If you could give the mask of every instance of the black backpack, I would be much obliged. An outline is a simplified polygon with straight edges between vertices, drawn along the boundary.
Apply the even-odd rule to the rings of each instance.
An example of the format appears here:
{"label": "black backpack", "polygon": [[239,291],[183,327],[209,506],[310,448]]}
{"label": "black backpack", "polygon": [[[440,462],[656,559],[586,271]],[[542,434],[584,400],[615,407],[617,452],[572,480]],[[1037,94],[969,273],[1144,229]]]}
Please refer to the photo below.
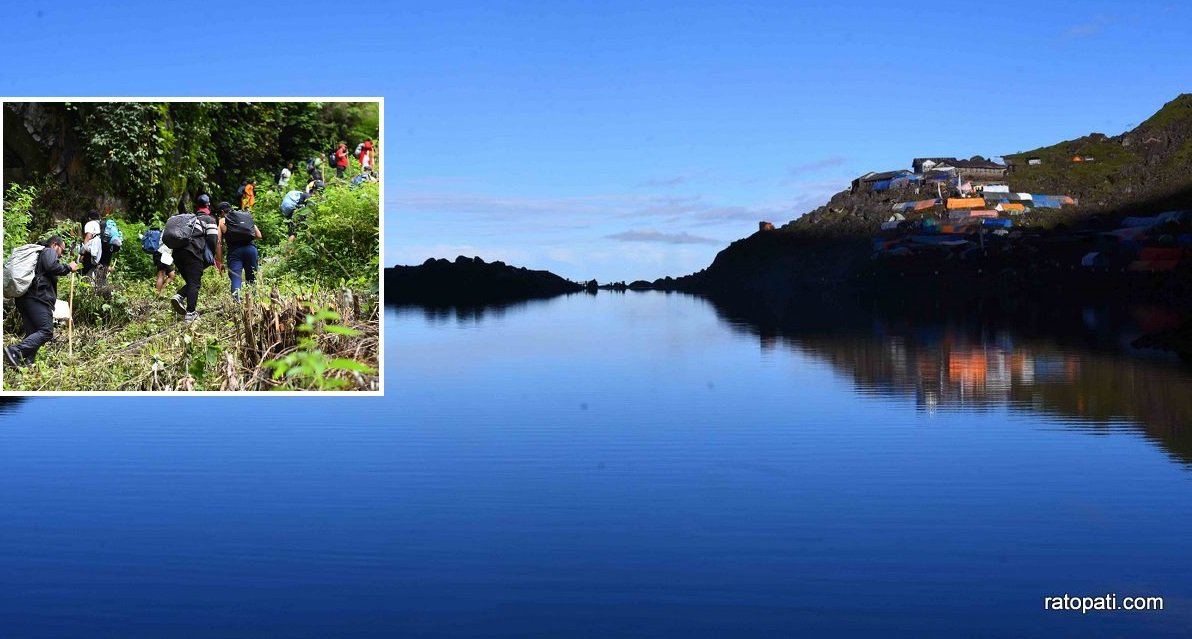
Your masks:
{"label": "black backpack", "polygon": [[184,213],[172,216],[168,219],[162,234],[161,242],[174,251],[203,240],[206,233],[206,227],[201,214]]}
{"label": "black backpack", "polygon": [[238,198],[242,198],[246,195],[245,194],[246,185],[241,185],[238,190],[237,192],[237,196]]}
{"label": "black backpack", "polygon": [[227,213],[224,219],[225,223],[225,236],[230,240],[236,240],[240,243],[247,243],[252,242],[255,238],[255,223],[252,214],[246,211],[233,210]]}
{"label": "black backpack", "polygon": [[337,156],[338,148],[332,150],[329,154],[330,162],[330,166],[334,167],[338,165],[338,158]]}

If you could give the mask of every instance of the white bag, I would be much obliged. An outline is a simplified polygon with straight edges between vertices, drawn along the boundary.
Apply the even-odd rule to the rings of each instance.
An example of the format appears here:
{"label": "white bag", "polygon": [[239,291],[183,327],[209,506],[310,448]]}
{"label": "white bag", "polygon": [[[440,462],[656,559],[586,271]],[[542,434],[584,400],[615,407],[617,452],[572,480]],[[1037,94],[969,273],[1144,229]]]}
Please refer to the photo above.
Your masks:
{"label": "white bag", "polygon": [[36,273],[37,262],[41,253],[46,248],[39,244],[26,244],[14,249],[12,256],[4,265],[3,280],[3,294],[5,299],[14,299],[22,296],[29,290]]}

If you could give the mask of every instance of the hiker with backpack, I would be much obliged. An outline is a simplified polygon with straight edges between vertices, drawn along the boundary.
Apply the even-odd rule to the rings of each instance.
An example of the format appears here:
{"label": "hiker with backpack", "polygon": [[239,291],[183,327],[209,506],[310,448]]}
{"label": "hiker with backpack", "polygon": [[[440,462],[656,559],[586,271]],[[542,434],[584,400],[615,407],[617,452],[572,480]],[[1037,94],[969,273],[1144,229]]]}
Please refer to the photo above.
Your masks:
{"label": "hiker with backpack", "polygon": [[102,256],[102,230],[99,218],[98,212],[92,211],[88,216],[88,221],[85,222],[83,230],[84,238],[81,248],[82,253],[81,257],[82,265],[80,274],[84,276],[90,276],[100,264]]}
{"label": "hiker with backpack", "polygon": [[[309,192],[294,190],[289,192],[283,197],[281,205],[281,211],[283,216],[287,221],[287,233],[290,241],[294,240],[296,236],[296,232],[295,213],[300,209],[305,206],[311,195]],[[314,184],[319,184],[317,180]]]}
{"label": "hiker with backpack", "polygon": [[[207,216],[213,225],[217,223],[210,208],[210,197],[206,194],[201,194],[198,198],[198,206],[194,214]],[[214,257],[216,269],[222,271],[223,267],[220,254],[216,252]],[[163,232],[163,242],[164,240],[164,230]]]}
{"label": "hiker with backpack", "polygon": [[322,170],[322,160],[319,156],[311,159],[307,163],[306,168],[310,182],[323,179]]}
{"label": "hiker with backpack", "polygon": [[335,152],[335,162],[337,177],[341,179],[345,177],[345,172],[348,167],[348,160],[347,143],[341,142]]}
{"label": "hiker with backpack", "polygon": [[[222,272],[222,263],[219,257],[221,246],[218,223],[208,209],[204,212],[175,215],[168,220],[162,234],[162,242],[172,250],[172,257],[178,271],[185,283],[171,299],[171,307],[188,322],[196,320],[198,316],[196,309],[203,272],[209,266],[214,265]],[[209,198],[204,194],[199,198],[209,204]]]}
{"label": "hiker with backpack", "polygon": [[53,338],[53,324],[54,308],[57,301],[57,285],[60,276],[77,271],[79,267],[74,261],[65,266],[59,261],[66,250],[65,242],[56,235],[42,244],[25,245],[17,248],[4,268],[4,295],[15,299],[15,305],[21,317],[25,337],[20,343],[4,348],[5,361],[8,365],[18,368],[32,364],[40,348]]}
{"label": "hiker with backpack", "polygon": [[255,284],[259,255],[254,241],[263,237],[250,212],[233,210],[229,203],[223,201],[218,208],[220,214],[219,231],[227,250],[226,263],[228,264],[232,295],[235,300],[240,301],[239,291],[242,285],[242,270],[244,280],[251,284]]}
{"label": "hiker with backpack", "polygon": [[101,272],[101,278],[106,278],[107,272],[112,270],[112,262],[115,256],[122,248],[123,236],[114,219],[108,218],[104,220],[100,237],[101,241],[101,256],[99,262],[104,268]]}
{"label": "hiker with backpack", "polygon": [[155,226],[147,230],[141,238],[142,242],[142,250],[153,257],[156,273],[156,293],[161,295],[165,287],[173,281],[175,273],[172,250],[161,241],[162,231]]}

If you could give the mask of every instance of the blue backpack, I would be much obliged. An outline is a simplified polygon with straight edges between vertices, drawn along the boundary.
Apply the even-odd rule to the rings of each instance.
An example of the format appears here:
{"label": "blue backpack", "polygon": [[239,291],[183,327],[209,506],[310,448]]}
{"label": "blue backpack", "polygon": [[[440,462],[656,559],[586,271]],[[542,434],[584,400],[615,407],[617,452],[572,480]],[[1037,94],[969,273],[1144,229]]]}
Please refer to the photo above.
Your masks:
{"label": "blue backpack", "polygon": [[106,219],[102,234],[102,241],[107,244],[117,247],[122,246],[123,236],[113,219]]}
{"label": "blue backpack", "polygon": [[152,254],[158,251],[161,245],[161,231],[156,228],[148,229],[142,238],[142,249],[145,253]]}

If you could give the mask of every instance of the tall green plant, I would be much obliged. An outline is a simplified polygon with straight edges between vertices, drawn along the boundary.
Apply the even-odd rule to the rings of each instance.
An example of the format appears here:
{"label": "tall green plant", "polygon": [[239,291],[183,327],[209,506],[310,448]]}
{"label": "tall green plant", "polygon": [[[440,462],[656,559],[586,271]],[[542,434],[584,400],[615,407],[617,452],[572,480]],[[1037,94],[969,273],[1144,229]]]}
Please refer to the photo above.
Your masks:
{"label": "tall green plant", "polygon": [[32,218],[32,206],[38,194],[36,187],[22,187],[16,184],[12,184],[4,195],[4,207],[2,220],[3,226],[3,248],[5,259],[9,256],[16,247],[28,243],[30,222]]}

